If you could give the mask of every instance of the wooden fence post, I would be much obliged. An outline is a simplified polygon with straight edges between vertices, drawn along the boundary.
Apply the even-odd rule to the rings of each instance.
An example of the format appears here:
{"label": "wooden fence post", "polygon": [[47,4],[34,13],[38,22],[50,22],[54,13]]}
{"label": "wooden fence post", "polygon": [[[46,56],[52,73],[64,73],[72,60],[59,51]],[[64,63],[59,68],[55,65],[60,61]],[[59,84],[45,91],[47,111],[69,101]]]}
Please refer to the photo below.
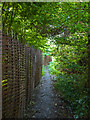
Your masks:
{"label": "wooden fence post", "polygon": [[[2,17],[0,17],[0,23],[1,21],[0,28],[0,120],[2,119]],[[2,12],[2,3],[0,3],[0,16]]]}
{"label": "wooden fence post", "polygon": [[0,120],[2,119],[2,35],[0,30]]}

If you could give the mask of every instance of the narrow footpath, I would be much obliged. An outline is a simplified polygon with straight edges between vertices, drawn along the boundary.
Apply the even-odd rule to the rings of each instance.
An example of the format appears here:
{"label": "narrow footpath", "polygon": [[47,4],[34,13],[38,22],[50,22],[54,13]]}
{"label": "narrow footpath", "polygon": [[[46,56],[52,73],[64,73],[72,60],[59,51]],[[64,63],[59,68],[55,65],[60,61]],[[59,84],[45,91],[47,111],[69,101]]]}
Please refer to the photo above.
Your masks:
{"label": "narrow footpath", "polygon": [[55,91],[53,87],[53,82],[51,77],[49,73],[47,68],[45,68],[45,75],[42,79],[39,85],[35,90],[33,94],[32,98],[29,105],[28,105],[26,110],[25,113],[24,118],[46,118],[44,119],[51,118],[72,118],[70,112],[71,114],[69,106],[66,106],[66,105],[63,101],[60,95],[58,95]]}

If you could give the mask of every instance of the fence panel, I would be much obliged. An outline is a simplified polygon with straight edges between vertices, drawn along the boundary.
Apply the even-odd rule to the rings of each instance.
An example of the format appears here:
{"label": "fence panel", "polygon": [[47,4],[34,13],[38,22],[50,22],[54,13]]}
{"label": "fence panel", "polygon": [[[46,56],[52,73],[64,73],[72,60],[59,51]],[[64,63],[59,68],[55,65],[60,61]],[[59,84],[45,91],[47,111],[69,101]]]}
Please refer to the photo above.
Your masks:
{"label": "fence panel", "polygon": [[40,50],[37,50],[27,45],[25,45],[22,43],[20,43],[16,40],[4,34],[3,33],[2,40],[2,102],[2,113],[3,111],[2,117],[5,118],[23,118],[23,113],[26,105],[29,101],[31,97],[33,91],[35,87],[39,82],[41,77],[42,65],[42,54]]}

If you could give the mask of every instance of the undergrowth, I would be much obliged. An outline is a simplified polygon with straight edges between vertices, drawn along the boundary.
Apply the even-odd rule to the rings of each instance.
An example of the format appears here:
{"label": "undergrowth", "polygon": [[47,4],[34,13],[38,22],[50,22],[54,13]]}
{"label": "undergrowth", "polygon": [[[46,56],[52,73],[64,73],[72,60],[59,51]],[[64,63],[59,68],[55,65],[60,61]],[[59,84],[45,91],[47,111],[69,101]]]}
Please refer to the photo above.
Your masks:
{"label": "undergrowth", "polygon": [[[89,107],[88,106],[88,99],[87,90],[84,86],[84,82],[83,79],[86,79],[84,78],[83,77],[83,76],[79,74],[78,75],[76,74],[68,75],[70,74],[61,74],[61,73],[57,76],[56,80],[57,78],[57,81],[54,85],[57,91],[60,92],[60,91],[62,92],[62,96],[68,101],[69,101],[70,104],[75,118],[79,118],[79,117],[81,118],[87,116]],[[81,82],[82,81],[82,84]]]}
{"label": "undergrowth", "polygon": [[[83,74],[80,73],[76,74],[78,73],[73,73],[73,72],[72,70],[71,74],[65,71],[60,72],[59,70],[55,69],[55,62],[54,65],[52,62],[49,66],[49,71],[51,74],[55,74],[56,76],[56,82],[54,82],[54,86],[57,91],[61,94],[64,99],[68,101],[68,104],[69,102],[74,115],[74,118],[87,118],[88,114],[89,107],[88,102],[89,97],[88,96],[87,91],[88,91],[86,87],[85,88],[85,83],[88,77],[87,74],[88,73],[82,72]],[[69,68],[72,66],[68,66]],[[53,64],[53,68],[52,65],[52,63]],[[75,64],[74,66],[76,67]],[[78,65],[77,66],[78,68]],[[80,69],[80,66],[79,67]]]}

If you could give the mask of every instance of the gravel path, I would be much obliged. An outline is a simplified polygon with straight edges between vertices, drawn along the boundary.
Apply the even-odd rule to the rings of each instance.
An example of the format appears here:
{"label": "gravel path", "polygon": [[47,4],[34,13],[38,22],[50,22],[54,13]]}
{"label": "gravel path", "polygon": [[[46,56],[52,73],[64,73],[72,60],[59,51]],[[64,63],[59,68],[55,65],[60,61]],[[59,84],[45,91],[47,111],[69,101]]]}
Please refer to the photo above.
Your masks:
{"label": "gravel path", "polygon": [[45,75],[42,79],[41,82],[34,92],[32,97],[32,101],[31,99],[29,106],[28,104],[26,111],[25,112],[24,118],[46,118],[44,119],[49,118],[72,118],[70,113],[69,106],[66,106],[66,105],[63,101],[60,95],[57,95],[57,94],[53,88],[53,83],[50,75],[47,68],[45,68]]}

